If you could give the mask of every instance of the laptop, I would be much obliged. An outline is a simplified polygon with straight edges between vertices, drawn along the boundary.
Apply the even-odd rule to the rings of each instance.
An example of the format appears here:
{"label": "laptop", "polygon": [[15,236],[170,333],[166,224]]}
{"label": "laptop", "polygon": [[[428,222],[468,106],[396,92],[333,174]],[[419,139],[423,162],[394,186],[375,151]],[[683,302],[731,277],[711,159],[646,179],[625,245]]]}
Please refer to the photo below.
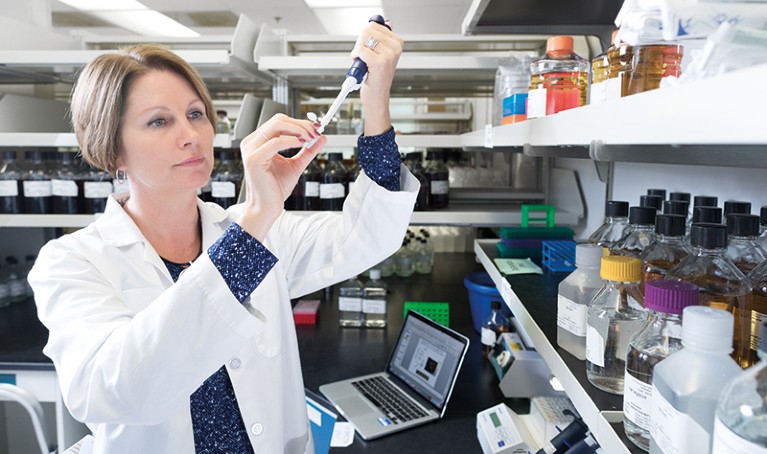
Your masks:
{"label": "laptop", "polygon": [[354,427],[363,439],[370,440],[437,420],[443,416],[469,344],[468,338],[413,311],[408,311],[394,349],[384,372],[357,377],[320,386],[319,390]]}

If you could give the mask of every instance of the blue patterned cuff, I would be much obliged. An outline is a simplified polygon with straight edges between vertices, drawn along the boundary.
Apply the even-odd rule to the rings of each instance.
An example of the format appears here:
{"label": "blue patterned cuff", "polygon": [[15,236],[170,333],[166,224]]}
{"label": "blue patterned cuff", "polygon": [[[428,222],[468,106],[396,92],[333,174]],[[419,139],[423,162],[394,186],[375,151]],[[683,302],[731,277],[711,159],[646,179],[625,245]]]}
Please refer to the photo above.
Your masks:
{"label": "blue patterned cuff", "polygon": [[278,260],[266,247],[241,228],[238,224],[232,223],[223,234],[208,250],[209,256],[228,286],[233,295],[239,300],[242,304],[262,281]]}
{"label": "blue patterned cuff", "polygon": [[361,135],[358,139],[358,144],[357,159],[362,169],[368,177],[382,187],[390,191],[400,191],[400,169],[401,159],[397,145],[395,141],[395,134],[393,126],[386,133],[376,136],[367,136]]}

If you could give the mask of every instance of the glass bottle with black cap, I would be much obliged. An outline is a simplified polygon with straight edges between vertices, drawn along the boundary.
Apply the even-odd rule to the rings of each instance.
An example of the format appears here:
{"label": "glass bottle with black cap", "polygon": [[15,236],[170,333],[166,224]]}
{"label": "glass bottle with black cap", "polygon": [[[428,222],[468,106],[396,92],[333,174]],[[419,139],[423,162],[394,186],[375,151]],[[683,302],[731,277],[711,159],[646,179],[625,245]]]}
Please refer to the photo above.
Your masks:
{"label": "glass bottle with black cap", "polygon": [[588,239],[588,243],[596,244],[608,250],[620,239],[623,237],[628,225],[629,203],[625,201],[609,200],[605,202],[605,217],[602,225],[593,232]]}
{"label": "glass bottle with black cap", "polygon": [[741,201],[729,200],[724,202],[724,212],[723,212],[725,219],[729,214],[736,213],[747,214],[751,214],[751,203],[746,201]]}
{"label": "glass bottle with black cap", "polygon": [[759,216],[747,214],[732,213],[727,216],[728,240],[727,250],[725,254],[746,275],[763,262],[767,260],[767,252],[760,247],[757,243],[759,228]]}
{"label": "glass bottle with black cap", "polygon": [[753,361],[750,351],[751,319],[751,299],[752,287],[748,279],[725,254],[727,249],[727,228],[724,224],[702,223],[694,223],[691,232],[692,253],[668,272],[667,278],[689,282],[697,286],[699,290],[699,304],[725,310],[733,314],[735,320],[732,356],[741,367],[749,367]]}
{"label": "glass bottle with black cap", "polygon": [[664,200],[662,196],[656,195],[640,195],[640,201],[639,206],[647,206],[655,208],[657,213],[659,214],[662,212],[662,208]]}
{"label": "glass bottle with black cap", "polygon": [[691,253],[691,249],[685,241],[685,219],[682,215],[664,214],[657,216],[655,226],[656,240],[643,250],[640,256],[643,262],[644,270],[644,282],[665,279],[667,273]]}
{"label": "glass bottle with black cap", "polygon": [[640,258],[642,251],[650,245],[656,239],[655,229],[656,209],[653,207],[640,207],[630,207],[629,212],[629,226],[624,235],[610,250],[611,255],[618,255],[635,257]]}

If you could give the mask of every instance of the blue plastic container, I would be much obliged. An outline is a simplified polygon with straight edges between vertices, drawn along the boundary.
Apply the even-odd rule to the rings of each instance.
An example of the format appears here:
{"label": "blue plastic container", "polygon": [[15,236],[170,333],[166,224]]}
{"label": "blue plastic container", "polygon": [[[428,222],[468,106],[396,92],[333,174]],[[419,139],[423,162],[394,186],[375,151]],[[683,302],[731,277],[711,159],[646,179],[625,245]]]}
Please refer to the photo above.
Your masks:
{"label": "blue plastic container", "polygon": [[502,312],[507,316],[511,318],[511,313],[509,309],[502,299],[500,293],[487,272],[476,272],[467,275],[464,279],[464,286],[467,287],[472,319],[474,327],[477,332],[481,334],[481,327],[483,322],[489,315],[491,311],[490,307],[493,300],[501,301]]}

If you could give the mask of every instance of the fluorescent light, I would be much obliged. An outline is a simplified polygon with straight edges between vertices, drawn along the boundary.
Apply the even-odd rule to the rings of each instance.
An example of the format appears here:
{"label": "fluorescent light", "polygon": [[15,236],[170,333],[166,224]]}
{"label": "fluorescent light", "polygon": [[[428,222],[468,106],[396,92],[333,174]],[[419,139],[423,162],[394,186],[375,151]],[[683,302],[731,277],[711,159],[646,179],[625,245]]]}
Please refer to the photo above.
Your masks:
{"label": "fluorescent light", "polygon": [[198,37],[200,34],[165,15],[150,9],[141,3],[135,0],[58,0],[61,2],[120,27],[141,35],[164,37]]}
{"label": "fluorescent light", "polygon": [[376,14],[383,16],[383,9],[380,7],[366,7],[350,8],[317,8],[313,11],[328,33],[334,35],[357,35],[366,27],[371,16]]}
{"label": "fluorescent light", "polygon": [[136,0],[58,0],[62,3],[79,10],[84,11],[120,11],[143,10],[148,10],[148,8]]}
{"label": "fluorescent light", "polygon": [[304,0],[307,5],[311,8],[328,8],[351,7],[362,7],[381,6],[381,0]]}

